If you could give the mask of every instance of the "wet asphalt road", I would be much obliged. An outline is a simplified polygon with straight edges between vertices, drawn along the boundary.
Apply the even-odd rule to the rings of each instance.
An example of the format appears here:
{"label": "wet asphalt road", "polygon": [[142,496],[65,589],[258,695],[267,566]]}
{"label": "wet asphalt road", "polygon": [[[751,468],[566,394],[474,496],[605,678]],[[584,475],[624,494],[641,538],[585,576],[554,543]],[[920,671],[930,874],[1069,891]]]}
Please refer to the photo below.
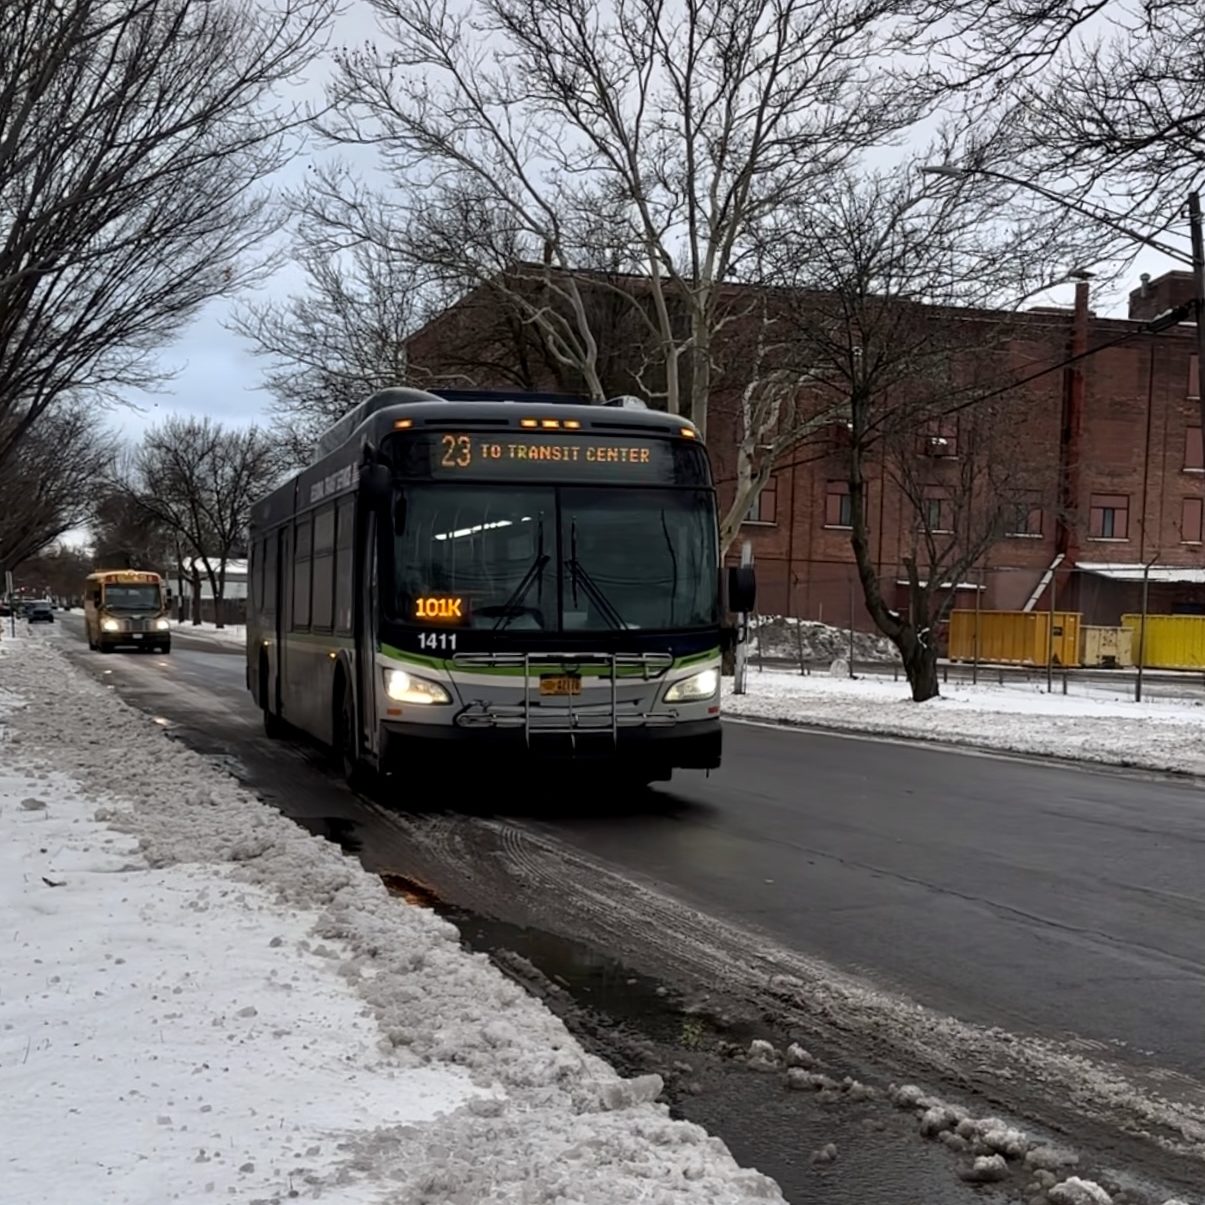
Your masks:
{"label": "wet asphalt road", "polygon": [[[728,724],[724,768],[710,778],[688,773],[621,817],[564,808],[486,823],[482,831],[532,871],[534,890],[490,909],[515,924],[580,929],[593,946],[638,964],[638,939],[621,925],[565,898],[540,897],[540,875],[563,892],[535,862],[551,850],[603,867],[702,916],[762,939],[776,948],[820,960],[943,1015],[1108,1056],[1197,1104],[1205,1074],[1205,796],[1196,784],[1107,771],[1087,771],[894,743]],[[458,877],[453,865],[474,857],[468,821],[383,830],[351,793],[318,772],[320,754],[266,742],[245,687],[242,650],[177,635],[171,657],[90,654],[70,640],[80,625],[69,616],[61,629],[71,653],[137,703],[167,717],[198,749],[235,758],[242,776],[280,807],[315,827],[359,826],[358,853],[372,869],[398,866],[470,909],[482,909],[489,873]]]}

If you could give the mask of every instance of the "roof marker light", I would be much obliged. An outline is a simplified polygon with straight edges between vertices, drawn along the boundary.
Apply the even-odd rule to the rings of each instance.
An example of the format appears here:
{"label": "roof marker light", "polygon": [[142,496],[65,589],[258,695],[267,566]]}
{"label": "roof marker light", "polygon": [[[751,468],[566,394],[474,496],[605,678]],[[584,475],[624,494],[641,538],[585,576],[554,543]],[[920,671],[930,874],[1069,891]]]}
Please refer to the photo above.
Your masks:
{"label": "roof marker light", "polygon": [[524,428],[534,428],[538,426],[537,420],[533,419],[520,419],[520,426]]}
{"label": "roof marker light", "polygon": [[545,429],[558,429],[561,425],[559,420],[551,419],[545,419],[541,421],[541,427]]}
{"label": "roof marker light", "polygon": [[695,439],[697,438],[697,433],[693,428],[683,427],[680,430],[680,435],[686,438]]}
{"label": "roof marker light", "polygon": [[572,429],[576,430],[581,428],[581,423],[577,420],[564,420],[563,426],[567,429]]}
{"label": "roof marker light", "polygon": [[412,420],[407,418],[395,420],[393,425],[395,429],[409,429],[412,425]]}

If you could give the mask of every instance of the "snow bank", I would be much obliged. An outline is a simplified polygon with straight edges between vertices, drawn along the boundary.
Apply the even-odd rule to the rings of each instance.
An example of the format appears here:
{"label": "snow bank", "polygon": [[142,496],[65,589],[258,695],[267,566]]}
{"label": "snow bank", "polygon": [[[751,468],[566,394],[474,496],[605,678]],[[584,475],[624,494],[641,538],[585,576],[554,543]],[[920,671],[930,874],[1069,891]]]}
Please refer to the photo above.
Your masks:
{"label": "snow bank", "polygon": [[[751,656],[785,660],[801,665],[830,665],[836,659],[848,660],[850,650],[849,631],[816,621],[780,616],[758,616],[751,619],[748,649]],[[890,664],[899,662],[898,652],[890,641],[880,634],[854,631],[854,663]]]}
{"label": "snow bank", "polygon": [[181,622],[174,619],[172,629],[175,634],[223,644],[228,644],[244,647],[246,643],[246,625],[228,625],[220,629],[210,622],[203,622],[198,625],[189,621]]}
{"label": "snow bank", "polygon": [[0,781],[0,903],[6,922],[4,995],[0,998],[0,1130],[6,1137],[5,1202],[204,1200],[214,1193],[243,1200],[308,1199],[357,1203],[389,1198],[415,1205],[665,1202],[717,1205],[783,1200],[772,1180],[736,1165],[723,1144],[692,1124],[670,1120],[656,1076],[627,1081],[579,1046],[555,1017],[479,956],[464,952],[455,928],[428,911],[402,903],[337,848],[301,830],[63,660],[49,641],[33,638],[0,647],[0,719],[4,723]]}
{"label": "snow bank", "polygon": [[726,679],[723,705],[728,714],[746,718],[973,746],[994,750],[1053,756],[1163,771],[1205,774],[1205,706],[1187,702],[1134,703],[1121,700],[1048,694],[1036,687],[1027,691],[1015,687],[973,686],[944,687],[942,697],[919,705],[911,701],[906,683],[879,679],[806,676],[777,671],[749,672],[746,695],[734,696]]}

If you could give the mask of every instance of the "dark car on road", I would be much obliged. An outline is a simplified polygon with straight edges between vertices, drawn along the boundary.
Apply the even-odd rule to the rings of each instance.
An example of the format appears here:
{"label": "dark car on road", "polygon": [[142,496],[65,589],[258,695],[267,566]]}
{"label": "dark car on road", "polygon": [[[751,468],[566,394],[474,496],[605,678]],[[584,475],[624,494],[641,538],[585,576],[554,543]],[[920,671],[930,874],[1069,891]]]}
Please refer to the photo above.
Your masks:
{"label": "dark car on road", "polygon": [[47,600],[36,600],[26,605],[26,617],[30,624],[41,622],[54,622],[54,612],[51,602]]}

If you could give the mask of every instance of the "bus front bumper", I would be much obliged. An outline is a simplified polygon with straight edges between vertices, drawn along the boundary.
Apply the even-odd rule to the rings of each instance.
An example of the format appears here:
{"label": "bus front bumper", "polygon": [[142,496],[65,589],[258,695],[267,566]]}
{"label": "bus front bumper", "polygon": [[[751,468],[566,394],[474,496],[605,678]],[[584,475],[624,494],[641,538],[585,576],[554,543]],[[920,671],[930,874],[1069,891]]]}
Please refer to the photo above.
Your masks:
{"label": "bus front bumper", "polygon": [[660,769],[715,769],[721,764],[722,728],[719,718],[681,722],[667,726],[636,726],[620,728],[614,735],[609,731],[583,731],[571,735],[564,733],[525,732],[522,728],[475,728],[389,721],[381,725],[382,767],[387,770],[398,769],[425,757],[456,756],[459,749],[471,757],[476,752],[507,762],[524,763],[548,761],[564,761],[621,765],[644,765]]}

